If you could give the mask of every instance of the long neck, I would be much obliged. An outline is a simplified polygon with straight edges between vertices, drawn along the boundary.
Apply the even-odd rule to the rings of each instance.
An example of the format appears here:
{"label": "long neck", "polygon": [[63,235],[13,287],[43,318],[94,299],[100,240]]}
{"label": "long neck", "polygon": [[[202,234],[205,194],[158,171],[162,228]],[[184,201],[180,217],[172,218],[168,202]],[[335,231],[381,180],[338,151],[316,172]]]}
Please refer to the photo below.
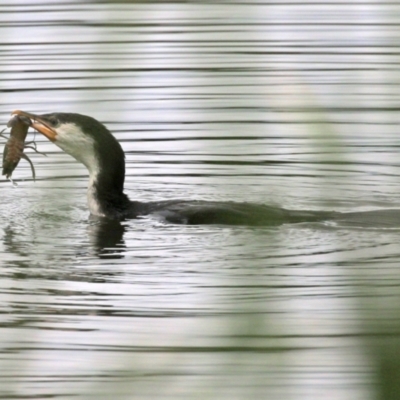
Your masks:
{"label": "long neck", "polygon": [[110,218],[122,218],[127,212],[129,208],[130,202],[127,196],[123,193],[125,174],[125,163],[123,150],[115,138],[111,134],[102,137],[95,144],[97,167],[95,171],[90,171],[90,179],[88,191],[88,201],[90,210],[92,214],[103,215]]}

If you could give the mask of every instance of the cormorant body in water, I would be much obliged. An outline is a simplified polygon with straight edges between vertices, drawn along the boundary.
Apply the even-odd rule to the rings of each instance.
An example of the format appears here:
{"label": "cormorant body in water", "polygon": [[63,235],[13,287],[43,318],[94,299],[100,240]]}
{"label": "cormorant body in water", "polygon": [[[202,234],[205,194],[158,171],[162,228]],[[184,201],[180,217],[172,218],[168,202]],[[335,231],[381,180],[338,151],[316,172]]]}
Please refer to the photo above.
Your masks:
{"label": "cormorant body in water", "polygon": [[125,156],[120,144],[103,124],[91,117],[74,113],[54,113],[37,115],[18,110],[12,113],[32,119],[32,127],[49,139],[67,153],[86,166],[89,172],[89,182],[87,194],[89,210],[93,215],[119,220],[153,214],[173,223],[200,224],[270,225],[285,223],[321,221],[329,218],[332,213],[321,211],[299,211],[258,204],[231,202],[186,201],[180,200],[149,202],[130,201],[124,191],[125,169]]}

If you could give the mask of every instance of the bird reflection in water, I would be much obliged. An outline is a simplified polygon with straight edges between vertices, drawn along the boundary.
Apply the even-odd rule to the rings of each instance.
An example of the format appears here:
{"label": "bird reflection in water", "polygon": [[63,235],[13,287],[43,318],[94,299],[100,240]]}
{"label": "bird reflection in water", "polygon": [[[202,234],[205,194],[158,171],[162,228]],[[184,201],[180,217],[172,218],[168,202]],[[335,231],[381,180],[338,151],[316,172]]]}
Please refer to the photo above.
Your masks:
{"label": "bird reflection in water", "polygon": [[89,219],[89,223],[87,229],[89,238],[96,255],[102,259],[119,259],[124,258],[124,252],[126,248],[124,239],[124,235],[126,228],[122,221],[112,220],[105,218],[101,218],[91,215]]}

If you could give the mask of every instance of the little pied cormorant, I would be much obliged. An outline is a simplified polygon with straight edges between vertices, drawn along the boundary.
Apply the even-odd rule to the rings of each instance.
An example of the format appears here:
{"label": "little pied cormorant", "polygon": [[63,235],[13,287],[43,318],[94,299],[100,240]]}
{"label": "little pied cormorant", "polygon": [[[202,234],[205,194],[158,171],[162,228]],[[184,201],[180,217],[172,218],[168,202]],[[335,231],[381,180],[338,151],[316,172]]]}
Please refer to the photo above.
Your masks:
{"label": "little pied cormorant", "polygon": [[147,202],[131,201],[124,192],[125,168],[125,156],[120,144],[106,127],[94,118],[76,113],[52,113],[39,115],[17,110],[11,114],[29,118],[32,122],[31,126],[79,162],[85,165],[89,172],[89,182],[87,194],[89,210],[94,215],[107,218],[120,220],[154,214],[169,222],[192,224],[224,224],[247,225],[273,225],[285,223],[321,221],[329,218],[330,213],[322,211],[300,211],[258,204],[231,202],[186,201],[178,200]]}

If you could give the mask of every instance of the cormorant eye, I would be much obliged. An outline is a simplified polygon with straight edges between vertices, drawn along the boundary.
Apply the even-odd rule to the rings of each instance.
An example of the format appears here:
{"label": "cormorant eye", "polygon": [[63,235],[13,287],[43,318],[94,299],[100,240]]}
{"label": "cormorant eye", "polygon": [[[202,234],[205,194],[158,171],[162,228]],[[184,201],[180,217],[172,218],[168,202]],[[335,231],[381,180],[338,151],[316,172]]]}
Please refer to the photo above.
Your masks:
{"label": "cormorant eye", "polygon": [[54,126],[58,124],[58,120],[54,117],[48,117],[47,120],[52,126]]}

